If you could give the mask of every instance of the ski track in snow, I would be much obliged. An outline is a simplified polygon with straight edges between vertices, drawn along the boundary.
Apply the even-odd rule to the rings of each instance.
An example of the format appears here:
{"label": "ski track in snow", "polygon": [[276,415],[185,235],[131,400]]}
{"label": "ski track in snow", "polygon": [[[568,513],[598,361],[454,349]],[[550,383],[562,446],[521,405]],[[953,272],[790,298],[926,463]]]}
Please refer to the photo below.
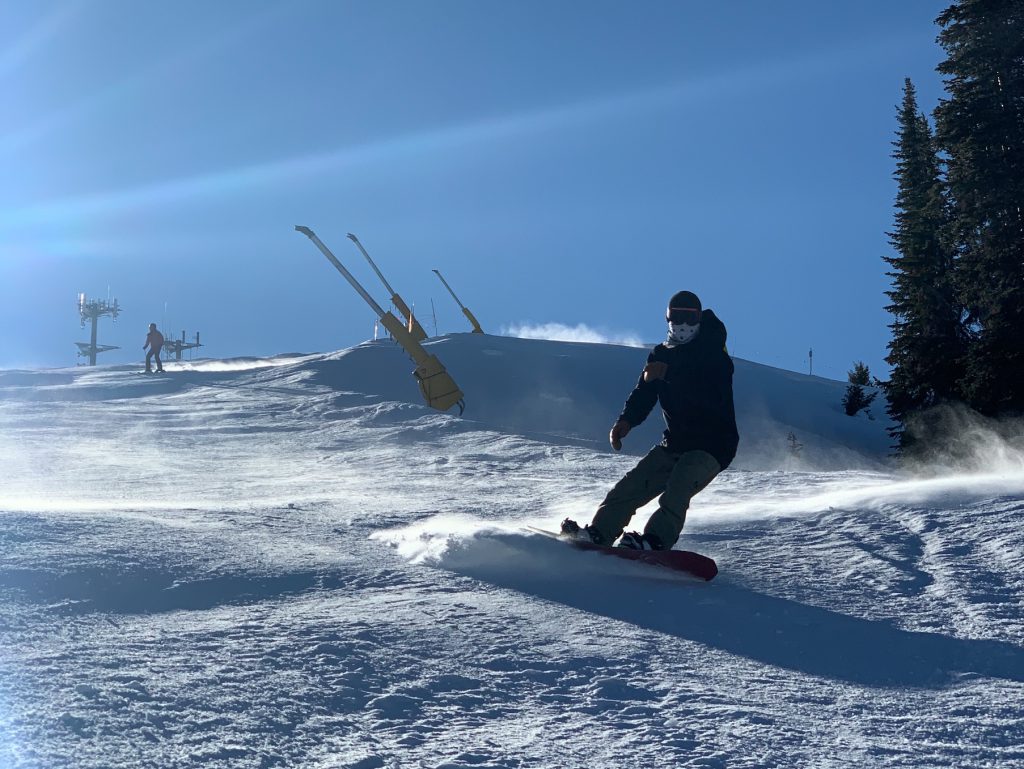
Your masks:
{"label": "ski track in snow", "polygon": [[318,355],[275,361],[193,367],[152,380],[115,368],[68,372],[0,372],[0,606],[0,766],[5,767],[579,767],[1005,767],[1024,764],[1023,476],[1009,471],[985,476],[915,480],[876,470],[796,472],[729,470],[697,499],[679,546],[712,554],[723,571],[712,584],[570,548],[523,531],[526,524],[554,527],[565,514],[587,519],[607,489],[636,459],[601,452],[580,441],[532,437],[430,411],[414,403],[340,391],[317,378]]}

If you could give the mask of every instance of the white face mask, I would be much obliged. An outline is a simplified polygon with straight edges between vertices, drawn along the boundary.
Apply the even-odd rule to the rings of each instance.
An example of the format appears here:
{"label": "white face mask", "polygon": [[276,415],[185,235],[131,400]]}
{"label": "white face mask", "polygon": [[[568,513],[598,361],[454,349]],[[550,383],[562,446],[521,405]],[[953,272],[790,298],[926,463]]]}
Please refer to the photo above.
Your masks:
{"label": "white face mask", "polygon": [[667,346],[673,346],[685,344],[691,341],[697,334],[700,328],[700,324],[689,325],[687,324],[676,324],[670,322],[667,341]]}

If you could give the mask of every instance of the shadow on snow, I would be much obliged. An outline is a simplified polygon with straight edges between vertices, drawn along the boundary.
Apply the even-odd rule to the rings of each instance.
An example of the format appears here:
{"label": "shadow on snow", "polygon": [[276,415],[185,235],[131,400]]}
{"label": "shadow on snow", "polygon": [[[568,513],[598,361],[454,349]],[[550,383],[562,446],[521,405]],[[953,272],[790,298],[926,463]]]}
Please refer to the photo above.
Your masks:
{"label": "shadow on snow", "polygon": [[55,573],[41,569],[6,569],[0,572],[0,588],[14,589],[25,598],[60,614],[77,615],[95,613],[143,614],[214,609],[223,606],[237,606],[290,597],[316,591],[349,587],[351,576],[340,572],[304,571],[281,574],[257,574],[251,573],[215,574],[200,578],[183,579],[163,568],[138,568],[90,567],[65,573]]}
{"label": "shadow on snow", "polygon": [[788,599],[771,596],[730,581],[727,573],[710,583],[599,554],[570,550],[560,543],[528,535],[490,534],[458,543],[443,556],[440,566],[461,574],[657,632],[663,633],[763,663],[803,673],[867,686],[939,688],[976,675],[1024,682],[1024,649],[1005,642],[956,638],[934,633],[905,631],[888,621],[864,619]]}

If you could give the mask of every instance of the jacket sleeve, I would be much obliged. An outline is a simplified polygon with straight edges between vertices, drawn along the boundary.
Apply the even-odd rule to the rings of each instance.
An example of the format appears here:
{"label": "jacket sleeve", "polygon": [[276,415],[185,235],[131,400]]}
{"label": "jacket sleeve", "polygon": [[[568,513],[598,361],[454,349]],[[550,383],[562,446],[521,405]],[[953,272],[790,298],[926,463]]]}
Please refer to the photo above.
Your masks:
{"label": "jacket sleeve", "polygon": [[[618,420],[625,420],[632,428],[642,423],[650,413],[658,399],[658,381],[645,382],[642,372],[636,385],[628,397]],[[656,358],[657,348],[648,355],[647,363],[653,362]]]}

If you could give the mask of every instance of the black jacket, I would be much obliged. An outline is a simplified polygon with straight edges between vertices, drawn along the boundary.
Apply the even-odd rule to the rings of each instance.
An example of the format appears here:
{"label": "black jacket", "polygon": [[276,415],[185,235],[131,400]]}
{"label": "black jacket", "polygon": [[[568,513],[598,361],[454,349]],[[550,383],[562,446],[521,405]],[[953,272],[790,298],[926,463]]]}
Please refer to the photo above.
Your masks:
{"label": "black jacket", "polygon": [[687,344],[670,347],[664,344],[657,345],[649,355],[648,362],[660,361],[669,365],[665,378],[645,382],[642,373],[619,418],[634,427],[644,421],[656,402],[660,402],[667,427],[662,445],[670,451],[679,453],[698,449],[706,451],[715,457],[723,469],[729,465],[735,456],[739,439],[735,417],[732,384],[734,367],[725,347],[727,333],[724,325],[711,310],[703,310],[699,334]]}

